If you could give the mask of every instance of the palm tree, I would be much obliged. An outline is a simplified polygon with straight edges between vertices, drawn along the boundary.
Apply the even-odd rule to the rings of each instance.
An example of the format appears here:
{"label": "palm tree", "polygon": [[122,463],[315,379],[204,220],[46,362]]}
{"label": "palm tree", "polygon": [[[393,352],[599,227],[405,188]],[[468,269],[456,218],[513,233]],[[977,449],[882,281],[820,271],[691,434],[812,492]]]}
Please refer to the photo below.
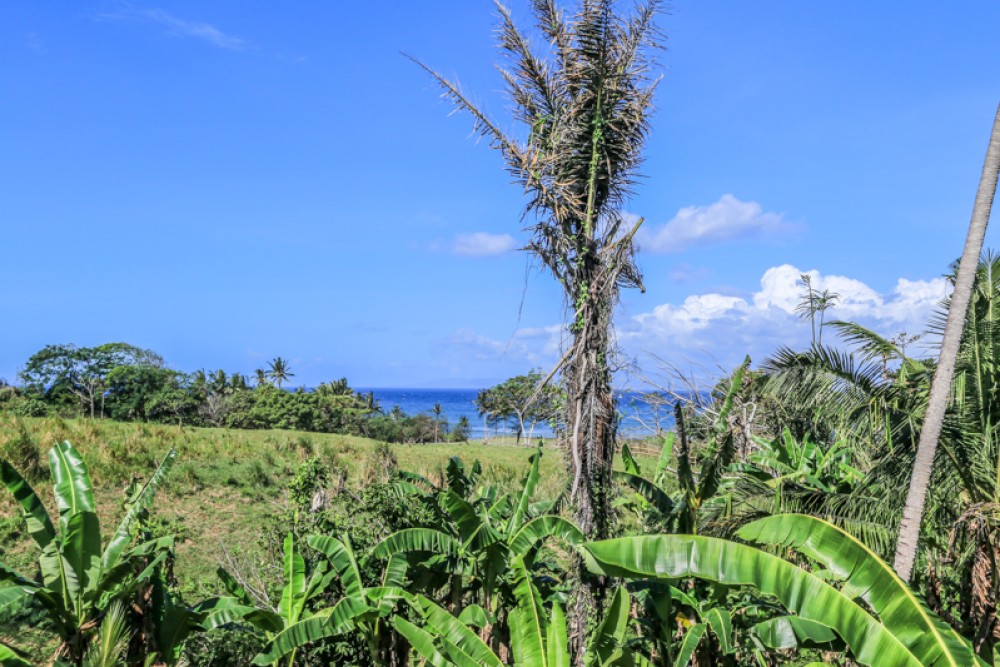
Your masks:
{"label": "palm tree", "polygon": [[294,376],[290,371],[287,361],[280,357],[277,357],[269,363],[269,368],[267,372],[267,377],[276,383],[279,390],[283,382]]}
{"label": "palm tree", "polygon": [[265,386],[266,385],[270,385],[270,379],[267,371],[262,368],[257,368],[254,372],[254,380],[257,387]]}
{"label": "palm tree", "polygon": [[[803,319],[809,317],[812,333],[812,341],[814,345],[822,345],[822,330],[824,325],[825,313],[828,309],[832,308],[841,297],[838,293],[831,292],[827,289],[820,291],[813,287],[811,274],[803,273],[800,277],[799,283],[805,287],[806,291],[795,310]],[[816,313],[820,315],[818,329],[816,323]]]}
{"label": "palm tree", "polygon": [[[659,1],[644,0],[628,18],[615,14],[613,0],[585,1],[568,17],[553,0],[533,0],[533,10],[547,50],[539,54],[514,22],[507,8],[498,3],[500,46],[511,67],[501,69],[515,118],[526,129],[524,140],[506,133],[454,83],[421,64],[440,83],[457,108],[473,115],[475,126],[501,154],[510,173],[529,195],[525,213],[533,218],[528,249],[538,257],[563,287],[571,343],[552,375],[561,368],[566,392],[569,475],[576,519],[587,535],[597,539],[608,534],[612,461],[616,428],[610,364],[612,312],[621,287],[642,287],[641,275],[634,261],[634,236],[641,222],[628,221],[621,208],[635,181],[649,125],[655,81],[650,76],[650,49],[658,45],[654,21]],[[577,661],[582,657],[586,621],[601,590],[583,576],[569,618]]]}
{"label": "palm tree", "polygon": [[438,442],[440,438],[439,437],[440,419],[442,412],[442,407],[440,403],[435,403],[433,407],[432,411],[435,416],[435,442]]}
{"label": "palm tree", "polygon": [[921,432],[900,527],[894,563],[894,568],[904,580],[909,580],[916,557],[920,527],[936,449],[949,400],[950,389],[974,282],[1000,170],[1000,104],[998,106],[963,253],[960,261],[936,370],[931,388],[926,417]]}
{"label": "palm tree", "polygon": [[[951,608],[981,655],[990,655],[1000,628],[996,613],[1000,583],[1000,500],[1000,407],[996,388],[1000,386],[1000,256],[985,253],[980,263],[955,366],[953,387],[936,453],[923,519],[925,537],[921,544],[921,584],[936,609]],[[797,409],[823,415],[826,429],[814,431],[819,438],[828,433],[855,443],[854,455],[868,459],[866,482],[850,496],[840,498],[826,494],[821,505],[818,496],[797,511],[819,512],[864,538],[872,549],[891,555],[897,541],[890,531],[887,545],[882,535],[896,527],[904,506],[898,490],[910,479],[933,376],[933,364],[908,358],[899,343],[881,338],[857,325],[835,321],[832,325],[858,348],[850,355],[817,346],[800,355],[786,351],[764,364],[768,375],[764,387],[782,403],[794,402]],[[946,304],[932,325],[931,333],[941,337],[950,311]]]}

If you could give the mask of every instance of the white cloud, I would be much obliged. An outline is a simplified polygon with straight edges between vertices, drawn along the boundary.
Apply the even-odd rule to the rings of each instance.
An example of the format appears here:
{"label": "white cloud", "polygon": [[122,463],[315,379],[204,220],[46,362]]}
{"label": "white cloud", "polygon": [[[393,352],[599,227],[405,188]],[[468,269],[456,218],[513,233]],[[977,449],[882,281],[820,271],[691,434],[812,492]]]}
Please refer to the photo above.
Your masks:
{"label": "white cloud", "polygon": [[826,320],[842,319],[856,321],[886,336],[892,336],[903,330],[911,333],[924,331],[931,313],[951,289],[945,279],[919,280],[899,279],[891,293],[880,293],[859,280],[839,275],[822,275],[816,270],[805,272],[789,264],[769,268],[761,278],[760,289],[747,298],[711,293],[690,295],[680,304],[662,304],[623,323],[618,337],[631,352],[647,351],[666,356],[676,353],[704,352],[727,363],[734,363],[748,353],[757,360],[771,353],[780,345],[803,347],[809,344],[811,336],[809,323],[802,320],[795,311],[805,289],[798,282],[802,273],[810,274],[815,289],[829,290],[840,295],[840,299],[826,314]]}
{"label": "white cloud", "polygon": [[515,238],[507,234],[493,234],[486,232],[476,232],[456,235],[452,244],[452,252],[459,255],[470,256],[488,256],[502,254],[516,249],[518,244]]}
{"label": "white cloud", "polygon": [[729,194],[725,194],[715,203],[705,206],[691,206],[680,209],[674,218],[661,227],[643,230],[640,237],[643,247],[655,252],[680,252],[692,246],[714,244],[732,240],[775,235],[793,231],[795,226],[785,221],[781,214],[764,211],[758,202],[744,202]]}
{"label": "white cloud", "polygon": [[216,47],[228,50],[244,50],[249,46],[244,39],[225,33],[211,24],[202,22],[184,20],[158,8],[129,8],[122,11],[109,14],[103,14],[101,18],[119,20],[135,20],[146,21],[158,24],[168,29],[169,34],[185,37],[190,37],[202,40]]}
{"label": "white cloud", "polygon": [[499,360],[513,360],[524,361],[533,366],[547,369],[559,359],[564,329],[560,324],[541,327],[527,327],[516,330],[509,338],[501,340],[482,335],[469,328],[462,328],[442,342],[447,354],[455,360],[474,360],[478,361]]}

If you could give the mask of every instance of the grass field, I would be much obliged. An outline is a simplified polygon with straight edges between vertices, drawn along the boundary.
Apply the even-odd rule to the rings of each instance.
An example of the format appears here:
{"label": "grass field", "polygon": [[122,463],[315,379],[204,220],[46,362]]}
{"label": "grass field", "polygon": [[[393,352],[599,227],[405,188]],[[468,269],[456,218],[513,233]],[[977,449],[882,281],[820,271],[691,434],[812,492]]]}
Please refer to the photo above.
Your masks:
{"label": "grass field", "polygon": [[[347,489],[386,478],[394,458],[399,468],[439,481],[449,458],[457,455],[467,462],[481,461],[485,480],[509,489],[520,485],[532,448],[481,444],[385,445],[354,436],[297,432],[214,429],[82,419],[70,420],[56,418],[26,419],[0,414],[0,455],[20,470],[35,475],[30,480],[52,513],[54,508],[47,472],[47,452],[54,442],[68,440],[80,451],[89,467],[104,531],[111,530],[122,513],[123,488],[133,476],[148,477],[171,447],[179,452],[178,460],[157,498],[154,515],[178,536],[176,575],[184,588],[198,594],[208,594],[216,589],[215,569],[222,560],[223,549],[253,557],[264,524],[287,504],[285,487],[299,465],[316,456],[345,476]],[[0,492],[0,560],[16,567],[26,567],[35,556],[33,543],[22,533],[13,498]],[[550,445],[543,456],[537,498],[554,498],[567,482],[561,450]]]}

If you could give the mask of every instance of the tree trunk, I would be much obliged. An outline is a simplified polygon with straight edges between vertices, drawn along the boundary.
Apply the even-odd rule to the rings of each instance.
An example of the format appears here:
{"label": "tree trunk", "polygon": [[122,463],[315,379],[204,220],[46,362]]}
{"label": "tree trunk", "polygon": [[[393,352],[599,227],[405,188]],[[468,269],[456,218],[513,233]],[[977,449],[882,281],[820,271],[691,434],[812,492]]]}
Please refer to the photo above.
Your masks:
{"label": "tree trunk", "polygon": [[[611,300],[592,298],[574,324],[574,352],[567,365],[564,375],[567,391],[568,463],[572,481],[571,498],[574,504],[576,522],[588,539],[596,540],[608,537],[610,512],[609,495],[615,436],[615,413],[610,371],[607,361],[609,346]],[[583,665],[588,629],[599,611],[605,592],[606,582],[587,573],[582,560],[578,558],[575,567],[578,578],[569,612],[570,647],[576,665]]]}
{"label": "tree trunk", "polygon": [[966,240],[957,275],[927,409],[919,440],[909,488],[902,517],[893,568],[904,581],[909,581],[916,558],[921,521],[936,449],[950,395],[950,388],[983,243],[1000,169],[1000,105],[998,107]]}

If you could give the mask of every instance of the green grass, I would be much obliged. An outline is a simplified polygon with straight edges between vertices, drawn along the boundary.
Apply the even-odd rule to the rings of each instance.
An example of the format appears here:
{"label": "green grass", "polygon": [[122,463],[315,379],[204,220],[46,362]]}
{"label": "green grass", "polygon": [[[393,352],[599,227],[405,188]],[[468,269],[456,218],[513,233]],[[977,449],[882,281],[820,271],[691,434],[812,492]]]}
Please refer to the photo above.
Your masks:
{"label": "green grass", "polygon": [[[151,519],[159,532],[177,536],[175,576],[189,601],[221,593],[215,572],[227,552],[244,562],[266,561],[262,536],[287,504],[286,486],[302,463],[315,456],[347,478],[344,486],[349,493],[370,482],[385,479],[394,467],[420,474],[442,485],[448,460],[457,455],[469,464],[478,459],[483,467],[482,480],[509,491],[520,487],[533,447],[474,442],[424,445],[386,445],[361,437],[276,430],[240,430],[113,422],[109,420],[45,418],[18,418],[0,412],[0,455],[27,476],[51,514],[55,514],[48,470],[48,451],[56,441],[69,440],[86,460],[95,488],[98,513],[106,535],[123,515],[124,489],[132,478],[147,479],[171,447],[177,449],[179,458],[158,493]],[[26,573],[34,572],[37,554],[11,495],[0,489],[0,562]],[[535,494],[536,499],[553,498],[565,489],[568,477],[561,450],[549,442],[540,463],[541,478]],[[56,646],[50,632],[4,627],[0,629],[0,640],[17,643],[37,656],[49,655]],[[639,456],[644,466],[653,461]]]}
{"label": "green grass", "polygon": [[[45,418],[27,419],[0,414],[0,456],[36,476],[30,480],[52,513],[53,509],[47,470],[47,451],[57,441],[68,440],[81,452],[90,469],[102,524],[107,532],[122,515],[123,488],[133,476],[147,477],[170,448],[178,449],[179,459],[158,495],[154,513],[164,530],[178,534],[176,573],[182,587],[204,594],[215,589],[215,569],[221,563],[224,549],[255,558],[263,525],[286,504],[285,486],[301,463],[313,456],[346,472],[348,489],[387,477],[386,448],[371,440],[352,436],[284,431],[239,430],[112,422],[107,420]],[[484,480],[508,489],[517,487],[525,473],[532,448],[471,444],[393,445],[388,448],[400,469],[416,472],[440,484],[448,458],[458,455],[469,464],[474,460],[482,462]],[[35,556],[30,539],[18,530],[17,510],[10,494],[0,492],[0,559],[12,566],[27,568]],[[541,478],[536,497],[554,498],[567,482],[561,450],[548,446],[541,462]]]}

